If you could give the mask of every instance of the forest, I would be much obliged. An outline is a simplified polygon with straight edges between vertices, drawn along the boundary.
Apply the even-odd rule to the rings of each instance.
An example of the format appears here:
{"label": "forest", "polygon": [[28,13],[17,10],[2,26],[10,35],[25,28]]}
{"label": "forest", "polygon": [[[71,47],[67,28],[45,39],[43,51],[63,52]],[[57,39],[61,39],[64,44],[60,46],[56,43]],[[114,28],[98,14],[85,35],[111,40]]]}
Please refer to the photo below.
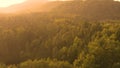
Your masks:
{"label": "forest", "polygon": [[[84,1],[80,0],[73,0],[75,1],[71,1],[63,2],[51,10],[53,11],[45,12],[40,12],[16,15],[1,15],[0,18],[0,68],[120,68],[120,11],[120,2],[116,2],[111,0],[88,0]],[[52,3],[56,3],[58,2],[54,2]]]}

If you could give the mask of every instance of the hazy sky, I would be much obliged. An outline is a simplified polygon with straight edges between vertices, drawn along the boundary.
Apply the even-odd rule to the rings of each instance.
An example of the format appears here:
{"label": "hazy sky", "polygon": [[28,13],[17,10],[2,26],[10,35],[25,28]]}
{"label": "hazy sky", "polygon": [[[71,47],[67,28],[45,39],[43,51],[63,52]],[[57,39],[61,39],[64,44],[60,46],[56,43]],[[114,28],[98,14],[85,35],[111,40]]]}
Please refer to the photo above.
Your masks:
{"label": "hazy sky", "polygon": [[18,4],[23,2],[27,0],[0,0],[0,7],[6,7],[10,6],[14,4]]}
{"label": "hazy sky", "polygon": [[120,1],[120,0],[114,0],[116,1]]}
{"label": "hazy sky", "polygon": [[[56,0],[0,0],[0,7],[4,8],[4,7],[9,7],[10,6],[16,4],[22,3],[26,1],[41,1],[42,2],[42,1],[56,1]],[[61,0],[62,1],[62,0]],[[64,0],[63,0],[64,1]]]}
{"label": "hazy sky", "polygon": [[[0,7],[8,7],[12,5],[21,3],[26,1],[28,0],[0,0]],[[67,1],[65,0],[38,0],[41,1]],[[30,0],[33,1],[39,1],[37,0]],[[116,1],[120,1],[120,0],[114,0]]]}

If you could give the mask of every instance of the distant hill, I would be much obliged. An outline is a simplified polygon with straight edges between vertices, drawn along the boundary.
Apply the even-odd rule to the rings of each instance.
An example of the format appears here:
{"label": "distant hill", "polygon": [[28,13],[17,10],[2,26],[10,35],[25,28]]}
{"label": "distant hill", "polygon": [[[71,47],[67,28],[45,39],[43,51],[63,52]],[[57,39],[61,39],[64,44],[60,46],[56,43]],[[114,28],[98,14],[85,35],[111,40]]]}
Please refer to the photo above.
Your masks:
{"label": "distant hill", "polygon": [[116,20],[120,19],[120,2],[112,1],[106,1],[100,0],[96,1],[98,0],[95,0],[91,1],[73,1],[67,2],[63,4],[58,7],[57,7],[52,11],[54,12],[61,15],[62,14],[70,14],[68,15],[73,14],[77,16],[75,17],[78,17],[82,19],[93,20],[104,20],[111,19]]}
{"label": "distant hill", "polygon": [[[44,1],[38,0],[40,1],[36,0],[38,1],[29,1],[19,5],[14,5],[9,8],[10,9],[5,10],[11,12],[13,11],[21,13],[40,13],[40,15],[42,11],[42,13],[44,12],[46,14],[50,14],[54,15],[70,17],[74,17],[84,20],[110,20],[108,19],[112,20],[110,19],[115,20],[119,20],[120,18],[120,2],[109,0],[93,0],[83,1],[77,0],[79,1],[75,0],[77,1],[52,1],[54,2],[48,1]],[[16,11],[14,10],[17,9]]]}

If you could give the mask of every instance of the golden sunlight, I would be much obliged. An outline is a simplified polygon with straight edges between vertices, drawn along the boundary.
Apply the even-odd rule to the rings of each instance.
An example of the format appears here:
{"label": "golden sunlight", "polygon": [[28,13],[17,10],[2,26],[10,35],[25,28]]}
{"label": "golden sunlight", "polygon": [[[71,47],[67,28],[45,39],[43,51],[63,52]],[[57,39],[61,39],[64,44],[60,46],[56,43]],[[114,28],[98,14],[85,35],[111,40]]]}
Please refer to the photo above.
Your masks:
{"label": "golden sunlight", "polygon": [[3,8],[8,7],[13,5],[22,3],[26,1],[27,0],[0,0],[0,7]]}
{"label": "golden sunlight", "polygon": [[120,1],[120,0],[114,0],[116,1]]}

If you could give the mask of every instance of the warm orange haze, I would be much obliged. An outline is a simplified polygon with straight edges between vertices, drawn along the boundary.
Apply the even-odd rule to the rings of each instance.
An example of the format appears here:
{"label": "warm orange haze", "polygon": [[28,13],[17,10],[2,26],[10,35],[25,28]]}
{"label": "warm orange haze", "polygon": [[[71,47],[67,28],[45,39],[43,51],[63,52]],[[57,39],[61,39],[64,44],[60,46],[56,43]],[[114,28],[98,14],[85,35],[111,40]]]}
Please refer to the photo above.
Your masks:
{"label": "warm orange haze", "polygon": [[[39,11],[43,11],[46,10],[47,11],[47,8],[41,8],[40,6],[42,6],[45,3],[54,1],[55,2],[55,1],[68,1],[68,0],[0,0],[0,13],[12,13],[12,14],[15,13],[16,14],[16,13],[22,13],[23,11],[24,13],[27,12],[28,13],[29,12],[30,13],[30,12],[39,12]],[[70,0],[69,0],[70,1]],[[50,7],[51,7],[51,6]],[[53,7],[53,6],[52,6]],[[48,10],[49,10],[49,9]],[[36,10],[36,11],[35,11]]]}
{"label": "warm orange haze", "polygon": [[0,68],[120,68],[120,0],[0,0]]}
{"label": "warm orange haze", "polygon": [[[31,2],[38,1],[42,1],[40,2],[45,1],[58,1],[56,0],[0,0],[0,7],[2,8],[9,7],[13,5],[18,5],[16,4],[24,3],[26,1],[33,1]],[[60,1],[67,1],[65,0],[57,0]],[[69,1],[70,1],[71,0],[69,0]]]}
{"label": "warm orange haze", "polygon": [[[13,13],[20,13],[20,12],[30,12],[31,10],[34,10],[34,8],[37,8],[38,6],[37,5],[41,5],[42,3],[41,2],[44,2],[42,0],[0,0],[0,13],[12,13],[13,14]],[[33,8],[33,7],[35,7]]]}
{"label": "warm orange haze", "polygon": [[[10,7],[10,6],[19,4],[24,2],[28,0],[0,0],[0,6],[1,8]],[[72,1],[70,0],[45,0],[48,1]],[[36,1],[41,1],[42,2],[44,0],[33,0],[33,2]],[[116,1],[120,1],[120,0],[114,0]]]}
{"label": "warm orange haze", "polygon": [[25,2],[27,0],[0,0],[0,6],[1,8],[8,7],[12,5],[19,4]]}
{"label": "warm orange haze", "polygon": [[[47,8],[43,8],[43,7],[41,8],[40,6],[45,4],[43,3],[52,2],[52,1],[74,1],[74,0],[0,0],[0,13],[12,13],[12,14],[15,13],[16,14],[17,13],[18,14],[18,13],[21,13],[24,12],[25,13],[26,12],[26,13],[30,13],[30,12],[40,12],[40,11],[44,11],[45,10],[45,11],[48,11],[49,9],[47,10]],[[120,1],[120,0],[115,0],[115,1]],[[49,7],[51,7],[50,5]],[[39,7],[38,6],[39,6]],[[53,7],[53,6],[52,7]]]}

